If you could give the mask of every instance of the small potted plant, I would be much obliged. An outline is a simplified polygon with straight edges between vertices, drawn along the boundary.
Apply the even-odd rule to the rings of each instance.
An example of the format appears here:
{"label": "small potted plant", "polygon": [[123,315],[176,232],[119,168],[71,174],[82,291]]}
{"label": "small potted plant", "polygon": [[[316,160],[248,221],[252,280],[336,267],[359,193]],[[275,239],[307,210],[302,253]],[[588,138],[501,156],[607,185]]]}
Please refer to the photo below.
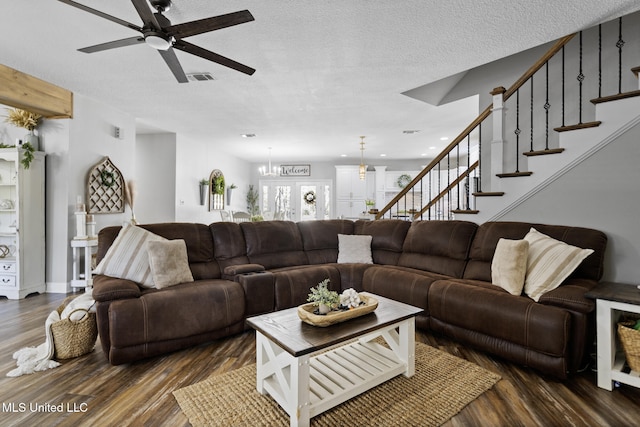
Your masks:
{"label": "small potted plant", "polygon": [[315,288],[310,288],[311,293],[309,293],[307,302],[311,302],[318,307],[318,313],[323,315],[328,313],[337,307],[340,301],[339,294],[335,291],[328,290],[328,285],[331,279],[327,278],[319,283]]}
{"label": "small potted plant", "polygon": [[233,183],[231,185],[227,186],[226,191],[227,200],[226,201],[227,205],[230,205],[231,201],[232,191],[238,187]]}

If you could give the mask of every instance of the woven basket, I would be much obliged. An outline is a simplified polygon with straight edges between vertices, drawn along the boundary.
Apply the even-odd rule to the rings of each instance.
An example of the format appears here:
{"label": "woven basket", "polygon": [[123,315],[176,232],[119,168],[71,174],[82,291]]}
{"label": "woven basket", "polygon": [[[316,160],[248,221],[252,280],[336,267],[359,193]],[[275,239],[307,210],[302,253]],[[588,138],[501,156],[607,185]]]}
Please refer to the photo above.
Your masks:
{"label": "woven basket", "polygon": [[[92,351],[95,345],[97,338],[97,328],[96,315],[84,309],[76,309],[70,313],[67,318],[59,320],[51,325],[51,331],[53,336],[54,348],[54,358],[59,360],[73,358],[83,355]],[[68,297],[56,311],[61,314],[65,307],[74,297]],[[74,321],[70,319],[72,314],[78,312],[84,312],[85,314],[80,320]]]}
{"label": "woven basket", "polygon": [[632,370],[635,371],[640,372],[640,330],[632,329],[636,322],[636,319],[626,319],[618,323],[618,333],[625,355],[627,363]]}

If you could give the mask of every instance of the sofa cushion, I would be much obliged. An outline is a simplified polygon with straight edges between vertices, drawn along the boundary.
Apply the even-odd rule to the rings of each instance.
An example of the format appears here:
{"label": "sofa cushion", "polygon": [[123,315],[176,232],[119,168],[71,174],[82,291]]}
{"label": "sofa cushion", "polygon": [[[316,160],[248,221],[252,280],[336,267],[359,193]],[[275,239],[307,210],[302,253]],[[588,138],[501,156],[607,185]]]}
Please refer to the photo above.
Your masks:
{"label": "sofa cushion", "polygon": [[296,223],[289,221],[265,221],[263,222],[245,222],[239,224],[242,230],[246,242],[247,254],[250,263],[261,264],[267,269],[272,269],[281,267],[305,265],[309,263],[303,249],[302,238]]}
{"label": "sofa cushion", "polygon": [[101,274],[133,281],[144,287],[150,288],[154,287],[147,249],[147,242],[155,240],[166,240],[166,239],[137,226],[127,224],[121,229],[113,243],[94,271],[95,274]]}
{"label": "sofa cushion", "polygon": [[387,264],[396,265],[400,256],[406,235],[411,223],[407,221],[397,220],[383,220],[371,221],[357,220],[354,224],[354,234],[361,235],[368,235],[372,236],[372,256],[374,264]]}
{"label": "sofa cushion", "polygon": [[443,274],[454,277],[462,277],[466,263],[470,245],[477,228],[475,223],[464,221],[414,221],[409,229],[403,244],[403,250],[398,261],[398,265]]}
{"label": "sofa cushion", "polygon": [[246,244],[242,230],[238,223],[228,222],[216,222],[208,225],[212,236],[214,248],[214,256],[223,271],[227,266],[241,264],[249,264],[249,260],[246,251]]}
{"label": "sofa cushion", "polygon": [[371,251],[371,246],[372,236],[364,235],[349,235],[339,234],[338,237],[339,246],[338,257],[338,263],[358,263],[371,264],[373,263]]}
{"label": "sofa cushion", "polygon": [[177,240],[157,241],[151,241],[147,242],[147,248],[152,276],[155,287],[159,289],[175,285],[181,283],[193,282],[194,280],[191,272],[189,268],[186,245],[183,239],[175,239]]}
{"label": "sofa cushion", "polygon": [[303,248],[310,264],[315,264],[336,263],[338,256],[338,234],[353,234],[354,225],[353,221],[336,219],[334,220],[308,221],[297,222],[297,225],[300,231],[303,243]]}
{"label": "sofa cushion", "polygon": [[512,295],[521,295],[524,287],[527,268],[527,258],[529,250],[529,242],[526,240],[511,240],[501,238],[498,242],[491,266],[492,272],[492,282],[504,289]]}
{"label": "sofa cushion", "polygon": [[594,253],[587,257],[574,272],[571,277],[599,280],[603,273],[604,256],[607,240],[606,235],[600,231],[588,228],[565,226],[503,221],[505,222],[488,222],[480,225],[472,242],[467,265],[464,272],[464,278],[491,281],[491,263],[498,240],[502,238],[516,240],[523,239],[532,227],[541,232],[553,238],[577,247],[593,249]]}
{"label": "sofa cushion", "polygon": [[592,249],[583,249],[573,246],[552,238],[538,231],[533,227],[525,237],[525,240],[529,242],[529,252],[527,264],[527,273],[524,290],[527,295],[537,302],[542,295],[558,287],[578,266],[585,258],[594,252]]}

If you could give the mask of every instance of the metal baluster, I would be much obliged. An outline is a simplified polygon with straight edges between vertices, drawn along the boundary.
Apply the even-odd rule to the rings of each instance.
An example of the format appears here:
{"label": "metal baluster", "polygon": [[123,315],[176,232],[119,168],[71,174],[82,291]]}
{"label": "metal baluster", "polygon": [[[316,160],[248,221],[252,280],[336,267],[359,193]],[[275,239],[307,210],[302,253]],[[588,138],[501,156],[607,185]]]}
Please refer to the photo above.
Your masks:
{"label": "metal baluster", "polygon": [[622,94],[621,84],[622,86],[622,49],[625,43],[622,38],[622,16],[619,19],[619,37],[616,46],[618,49],[619,64],[618,71],[618,94]]}
{"label": "metal baluster", "polygon": [[479,126],[479,136],[478,143],[479,141],[478,156],[478,163],[479,161],[478,170],[478,181],[477,179],[478,184],[476,189],[474,190],[477,192],[481,192],[481,175],[482,177],[481,171],[481,167],[482,163],[481,159],[482,153],[482,123],[480,123]]}
{"label": "metal baluster", "polygon": [[[447,155],[447,188],[449,188],[450,184],[450,151]],[[450,189],[447,193],[447,219],[450,219],[451,193]]]}
{"label": "metal baluster", "polygon": [[[467,176],[467,180],[466,193],[465,195],[466,199],[466,208],[470,210],[470,184],[469,173]],[[470,132],[468,136],[467,134],[467,170],[469,170],[470,166]]]}
{"label": "metal baluster", "polygon": [[601,23],[598,26],[598,98],[602,98],[602,34]]}
{"label": "metal baluster", "polygon": [[[429,179],[428,177],[429,187],[429,198],[428,196],[429,203],[431,202],[432,198],[432,174],[433,168],[429,173]],[[431,206],[428,210],[428,220],[431,220],[431,211],[432,207]]]}
{"label": "metal baluster", "polygon": [[[514,132],[516,136],[516,152],[519,152],[519,138],[521,131],[519,125],[519,89],[517,89],[516,92],[516,128]],[[516,168],[515,173],[519,172],[519,157],[520,156],[516,155]]]}
{"label": "metal baluster", "polygon": [[534,126],[534,93],[533,80],[533,76],[531,76],[530,81],[530,121],[531,125],[530,130],[530,151],[533,151],[534,139],[533,140]]}
{"label": "metal baluster", "polygon": [[582,64],[583,60],[583,51],[582,34],[582,30],[579,34],[579,73],[577,77],[579,84],[579,123],[577,124],[582,124],[582,84],[585,77],[583,73],[583,68]]}
{"label": "metal baluster", "polygon": [[549,150],[549,112],[550,108],[549,97],[549,63],[547,60],[546,65],[546,100],[544,105],[546,125],[545,126],[545,150]]}
{"label": "metal baluster", "polygon": [[[438,178],[437,193],[439,194],[441,190],[441,160],[438,164]],[[442,212],[442,198],[439,198],[436,204],[437,205],[440,212]],[[439,218],[438,217],[438,210],[436,210],[436,219],[441,219]]]}
{"label": "metal baluster", "polygon": [[[460,144],[456,145],[457,151],[456,157],[457,163],[457,179],[459,179],[460,175],[460,155],[459,150]],[[457,188],[457,198],[456,196],[457,202],[457,209],[460,210],[460,183],[458,183]]]}
{"label": "metal baluster", "polygon": [[562,55],[561,59],[562,63],[562,75],[561,79],[562,89],[562,106],[561,104],[562,111],[561,116],[562,114],[562,127],[566,126],[565,125],[565,46],[563,46],[562,49]]}

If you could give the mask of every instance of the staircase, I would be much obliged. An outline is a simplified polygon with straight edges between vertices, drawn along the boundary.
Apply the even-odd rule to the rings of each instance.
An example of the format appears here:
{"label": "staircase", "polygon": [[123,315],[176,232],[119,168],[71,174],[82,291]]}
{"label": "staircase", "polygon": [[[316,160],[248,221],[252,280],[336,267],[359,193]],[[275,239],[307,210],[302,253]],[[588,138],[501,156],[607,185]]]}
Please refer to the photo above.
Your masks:
{"label": "staircase", "polygon": [[507,89],[500,87],[492,90],[493,103],[489,106],[390,202],[376,215],[376,219],[401,217],[408,212],[410,219],[429,220],[465,219],[480,223],[499,218],[531,197],[640,122],[640,92],[637,79],[640,60],[640,40],[624,40],[625,30],[639,24],[640,18],[636,13],[560,39],[513,84]]}

